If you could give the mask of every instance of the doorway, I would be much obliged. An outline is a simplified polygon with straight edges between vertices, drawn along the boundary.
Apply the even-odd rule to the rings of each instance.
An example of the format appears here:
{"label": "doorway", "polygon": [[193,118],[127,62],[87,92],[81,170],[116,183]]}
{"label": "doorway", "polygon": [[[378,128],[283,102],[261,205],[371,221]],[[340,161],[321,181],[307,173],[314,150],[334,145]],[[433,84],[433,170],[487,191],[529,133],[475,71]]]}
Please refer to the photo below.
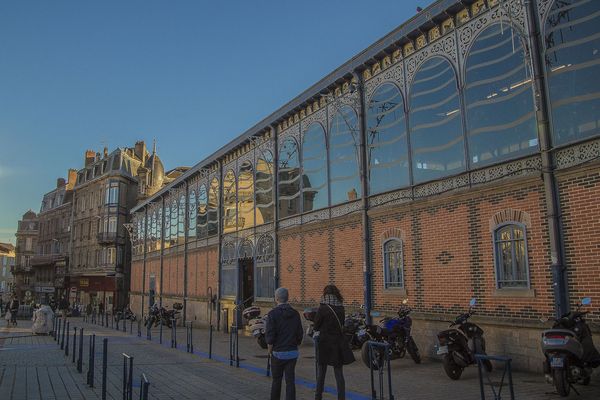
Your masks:
{"label": "doorway", "polygon": [[254,298],[254,262],[253,258],[248,257],[248,258],[239,259],[239,289],[239,297],[238,302],[243,303],[241,307],[242,310],[252,305]]}

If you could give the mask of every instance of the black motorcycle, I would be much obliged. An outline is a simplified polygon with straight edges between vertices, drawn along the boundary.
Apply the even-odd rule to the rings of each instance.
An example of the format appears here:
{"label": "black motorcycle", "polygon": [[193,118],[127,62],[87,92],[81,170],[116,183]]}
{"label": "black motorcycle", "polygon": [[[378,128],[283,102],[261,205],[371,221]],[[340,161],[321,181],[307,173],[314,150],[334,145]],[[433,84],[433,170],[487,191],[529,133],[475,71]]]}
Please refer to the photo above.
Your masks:
{"label": "black motorcycle", "polygon": [[[361,358],[364,364],[369,368],[372,366],[376,371],[383,363],[383,351],[374,348],[370,355],[368,341],[374,341],[389,344],[390,360],[402,358],[408,353],[416,364],[421,363],[421,358],[419,350],[411,334],[412,320],[409,315],[412,310],[406,305],[408,301],[404,300],[403,305],[399,308],[398,317],[388,317],[381,319],[378,324],[371,325],[367,325],[357,333],[357,340],[361,342]],[[370,315],[375,316],[376,312]]]}
{"label": "black motorcycle", "polygon": [[365,335],[359,338],[358,333],[366,327],[365,322],[366,315],[361,312],[346,314],[343,330],[349,344],[352,350],[357,350],[362,348],[363,342]]}
{"label": "black motorcycle", "polygon": [[181,303],[173,303],[173,310],[168,310],[163,307],[159,307],[156,302],[149,310],[149,314],[145,321],[144,325],[147,327],[157,326],[160,324],[164,325],[171,329],[172,325],[172,320],[177,318],[180,313],[180,311],[183,307]]}
{"label": "black motorcycle", "polygon": [[[470,306],[468,312],[460,315],[454,321],[450,323],[450,329],[438,333],[438,338],[439,344],[437,352],[438,355],[443,355],[443,366],[446,373],[452,380],[458,380],[462,374],[464,368],[476,362],[475,354],[485,354],[485,340],[483,337],[484,331],[477,325],[468,321],[471,316],[475,313],[473,308],[476,304],[476,299],[472,298],[470,302]],[[492,369],[492,363],[488,360],[483,360],[484,368],[490,373]]]}
{"label": "black motorcycle", "polygon": [[591,304],[591,298],[584,298],[574,311],[569,312],[556,319],[552,329],[546,330],[542,333],[542,349],[546,358],[544,364],[544,371],[548,381],[552,382],[560,396],[565,397],[569,395],[572,385],[579,382],[587,386],[590,382],[593,369],[600,366],[600,354],[593,344],[591,331],[584,318],[588,311],[579,311],[582,306]]}
{"label": "black motorcycle", "polygon": [[123,319],[124,320],[130,320],[134,322],[137,320],[137,316],[133,313],[129,307],[124,308],[124,310],[118,311],[117,311],[114,316],[115,322],[118,322]]}

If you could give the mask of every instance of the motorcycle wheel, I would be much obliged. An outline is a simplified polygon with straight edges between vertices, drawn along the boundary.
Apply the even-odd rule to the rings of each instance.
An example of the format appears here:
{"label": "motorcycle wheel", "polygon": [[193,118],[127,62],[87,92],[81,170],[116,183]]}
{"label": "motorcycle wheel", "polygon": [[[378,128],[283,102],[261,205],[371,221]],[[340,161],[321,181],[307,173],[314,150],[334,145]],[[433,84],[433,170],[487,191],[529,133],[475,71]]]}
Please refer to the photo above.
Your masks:
{"label": "motorcycle wheel", "polygon": [[454,380],[458,380],[461,376],[464,369],[458,365],[456,363],[453,358],[451,354],[446,354],[443,359],[443,364],[444,370],[450,379]]}
{"label": "motorcycle wheel", "polygon": [[408,342],[407,345],[407,350],[413,360],[416,364],[420,364],[421,362],[421,357],[417,346],[412,337],[410,337]]}
{"label": "motorcycle wheel", "polygon": [[264,335],[261,335],[257,337],[257,342],[262,349],[267,349],[268,345],[267,346],[266,340]]}
{"label": "motorcycle wheel", "polygon": [[561,397],[566,397],[569,395],[571,387],[567,379],[567,372],[565,368],[555,368],[552,372],[554,384],[556,389],[558,393]]}
{"label": "motorcycle wheel", "polygon": [[374,351],[371,358],[370,356],[368,343],[364,343],[361,349],[361,358],[366,367],[370,369],[372,365],[373,370],[378,370],[380,365],[383,361],[383,355],[381,351]]}

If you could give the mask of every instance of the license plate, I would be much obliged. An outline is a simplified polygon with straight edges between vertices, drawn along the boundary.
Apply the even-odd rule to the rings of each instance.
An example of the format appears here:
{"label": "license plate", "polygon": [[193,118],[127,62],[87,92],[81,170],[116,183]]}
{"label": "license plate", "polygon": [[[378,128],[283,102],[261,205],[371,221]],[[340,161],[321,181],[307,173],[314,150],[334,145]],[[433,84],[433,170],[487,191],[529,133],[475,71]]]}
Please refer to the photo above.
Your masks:
{"label": "license plate", "polygon": [[554,357],[550,359],[550,364],[552,368],[560,368],[564,367],[564,359],[559,357]]}
{"label": "license plate", "polygon": [[437,350],[437,354],[440,355],[447,354],[448,352],[448,347],[447,345],[445,346],[439,346]]}

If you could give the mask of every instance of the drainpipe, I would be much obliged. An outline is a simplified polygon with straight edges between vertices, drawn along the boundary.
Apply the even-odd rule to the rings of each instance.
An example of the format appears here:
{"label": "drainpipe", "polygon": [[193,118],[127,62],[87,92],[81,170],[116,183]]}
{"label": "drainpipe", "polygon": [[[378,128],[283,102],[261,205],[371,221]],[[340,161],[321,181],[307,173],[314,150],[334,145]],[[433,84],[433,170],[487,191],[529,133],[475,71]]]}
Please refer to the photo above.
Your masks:
{"label": "drainpipe", "polygon": [[547,218],[551,256],[555,309],[556,316],[559,317],[570,310],[567,276],[563,253],[563,242],[561,226],[560,201],[554,169],[554,160],[551,141],[546,86],[542,57],[543,49],[540,33],[539,21],[537,17],[537,8],[533,0],[524,0],[527,20],[531,62],[532,63],[536,110],[538,138],[540,145],[545,198],[547,207]]}
{"label": "drainpipe", "polygon": [[141,312],[141,316],[145,315],[144,314],[144,308],[146,288],[146,270],[147,248],[147,240],[148,236],[147,225],[147,220],[148,208],[147,205],[144,209],[144,220],[143,224],[144,228],[143,251],[143,265],[142,288],[142,297]]}
{"label": "drainpipe", "polygon": [[183,321],[185,326],[187,311],[188,287],[188,256],[187,252],[188,246],[189,215],[189,183],[187,180],[185,183],[185,198],[184,231],[184,270],[183,293]]}
{"label": "drainpipe", "polygon": [[369,227],[370,225],[368,213],[368,183],[367,179],[368,173],[367,157],[366,142],[365,144],[367,127],[365,105],[364,82],[362,74],[357,69],[352,76],[357,79],[360,105],[359,110],[360,132],[360,173],[362,194],[361,199],[362,234],[363,238],[362,242],[364,258],[363,272],[364,286],[364,305],[367,325],[372,323],[371,311],[372,309],[372,274],[370,248],[370,236]]}
{"label": "drainpipe", "polygon": [[[159,306],[162,307],[163,285],[163,262],[165,234],[165,198],[163,195],[161,198],[161,205],[162,209],[161,216],[161,233],[160,256],[160,281],[159,302]],[[171,215],[170,213],[170,218],[172,218]]]}
{"label": "drainpipe", "polygon": [[279,250],[278,230],[279,228],[279,206],[278,183],[279,182],[278,175],[278,163],[279,159],[278,144],[279,144],[277,132],[277,127],[274,123],[271,127],[271,131],[273,143],[273,190],[274,212],[274,255],[275,268],[274,277],[275,288],[278,288],[280,284],[280,273]]}
{"label": "drainpipe", "polygon": [[222,222],[221,214],[223,198],[223,163],[221,159],[218,163],[219,191],[218,195],[217,214],[218,242],[218,254],[217,263],[218,271],[217,294],[217,308],[216,312],[217,316],[217,330],[219,330],[221,325],[221,314],[220,305],[221,298],[222,262]]}

